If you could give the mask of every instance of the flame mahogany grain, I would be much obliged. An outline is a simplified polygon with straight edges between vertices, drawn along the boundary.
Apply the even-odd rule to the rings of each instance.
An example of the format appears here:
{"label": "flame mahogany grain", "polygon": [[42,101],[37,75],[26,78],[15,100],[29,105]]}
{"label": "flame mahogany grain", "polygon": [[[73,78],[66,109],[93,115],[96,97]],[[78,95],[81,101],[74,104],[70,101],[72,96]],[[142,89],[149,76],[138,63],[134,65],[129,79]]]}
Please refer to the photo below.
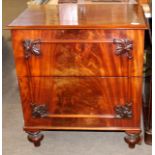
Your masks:
{"label": "flame mahogany grain", "polygon": [[[37,126],[58,127],[76,127],[106,127],[120,127],[124,128],[129,127],[138,128],[140,124],[141,102],[141,92],[142,78],[135,77],[133,78],[119,78],[107,78],[77,77],[61,77],[57,78],[49,77],[39,78],[41,77],[30,77],[28,81],[26,77],[19,77],[19,83],[21,92],[21,96],[23,105],[23,109],[25,118],[25,126]],[[116,114],[114,110],[114,106],[119,104],[123,105],[127,102],[132,102],[133,105],[132,109],[133,113],[133,117],[128,119],[117,119]],[[41,119],[33,118],[31,113],[32,109],[31,104],[34,103],[37,105],[46,104],[48,108],[48,112],[49,116]],[[27,100],[31,98],[31,101]]]}
{"label": "flame mahogany grain", "polygon": [[[143,30],[73,30],[65,30],[61,36],[62,30],[22,30],[22,34],[20,30],[13,30],[12,35],[13,35],[14,51],[17,73],[18,76],[142,76],[143,56],[143,38],[144,34]],[[125,38],[129,39],[133,41],[132,59],[130,61],[127,56],[123,55],[116,55],[115,52],[116,46],[112,41],[116,38]],[[40,46],[41,54],[38,56],[31,54],[29,59],[25,59],[25,52],[22,43],[24,39],[28,39],[35,40],[40,39],[41,41]]]}
{"label": "flame mahogany grain", "polygon": [[[140,125],[142,89],[143,55],[144,41],[144,31],[147,27],[145,23],[144,16],[141,7],[137,5],[117,4],[95,5],[81,5],[71,4],[63,5],[57,5],[28,8],[8,26],[11,29],[15,61],[24,118],[24,129],[28,134],[28,139],[36,145],[37,147],[44,136],[39,131],[46,130],[104,130],[125,131],[127,135],[124,140],[133,148],[140,140],[140,133],[141,129]],[[128,119],[126,112],[132,115]],[[124,45],[118,45],[118,42],[122,42]],[[121,112],[123,118],[118,118]],[[130,108],[125,106],[132,103]],[[131,54],[127,56],[126,53]]]}

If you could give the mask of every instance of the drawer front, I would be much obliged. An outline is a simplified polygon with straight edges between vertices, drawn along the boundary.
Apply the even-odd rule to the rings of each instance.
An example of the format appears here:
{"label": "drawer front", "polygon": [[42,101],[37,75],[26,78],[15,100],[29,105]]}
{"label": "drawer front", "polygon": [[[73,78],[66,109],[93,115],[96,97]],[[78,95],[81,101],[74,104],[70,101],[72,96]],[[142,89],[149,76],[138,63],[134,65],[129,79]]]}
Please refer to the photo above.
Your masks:
{"label": "drawer front", "polygon": [[[92,35],[87,35],[89,36],[82,39],[76,38],[73,30],[68,30],[70,35],[66,39],[65,36],[67,35],[62,36],[55,32],[59,30],[49,31],[49,36],[47,31],[23,31],[13,30],[14,48],[14,52],[16,63],[16,67],[18,76],[142,76],[143,56],[143,30],[112,30],[114,31],[106,30],[95,30],[91,30]],[[84,30],[76,30],[80,33],[79,37],[82,35],[81,31],[85,34],[88,30],[85,32]],[[67,33],[67,30],[63,30]],[[54,33],[52,37],[52,33]],[[99,37],[98,35],[101,33]]]}
{"label": "drawer front", "polygon": [[19,81],[21,93],[25,122],[25,126],[37,126],[60,127],[124,127],[139,127],[140,123],[141,91],[141,86],[142,78],[93,78],[89,77],[83,78],[74,78],[70,77],[66,78],[61,77],[57,78],[47,77],[48,78],[32,77],[34,78],[29,78],[30,84],[27,78],[19,78]]}

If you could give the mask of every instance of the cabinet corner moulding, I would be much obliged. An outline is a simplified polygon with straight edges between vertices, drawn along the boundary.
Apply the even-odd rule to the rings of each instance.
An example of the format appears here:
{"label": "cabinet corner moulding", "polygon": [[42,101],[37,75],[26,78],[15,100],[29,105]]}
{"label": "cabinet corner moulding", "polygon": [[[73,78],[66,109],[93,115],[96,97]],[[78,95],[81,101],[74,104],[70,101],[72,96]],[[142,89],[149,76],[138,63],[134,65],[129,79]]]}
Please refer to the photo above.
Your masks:
{"label": "cabinet corner moulding", "polygon": [[32,54],[36,56],[38,56],[42,53],[41,52],[40,48],[41,40],[39,39],[32,41],[28,39],[27,39],[23,41],[23,45],[25,53],[25,58],[29,58],[31,55]]}
{"label": "cabinet corner moulding", "polygon": [[133,114],[132,109],[132,103],[127,103],[124,105],[119,105],[115,106],[114,111],[115,109],[116,117],[117,118],[132,118]]}
{"label": "cabinet corner moulding", "polygon": [[132,53],[133,47],[133,41],[128,39],[113,39],[113,43],[116,45],[115,52],[116,55],[124,55],[128,57],[128,59],[132,59],[133,57]]}

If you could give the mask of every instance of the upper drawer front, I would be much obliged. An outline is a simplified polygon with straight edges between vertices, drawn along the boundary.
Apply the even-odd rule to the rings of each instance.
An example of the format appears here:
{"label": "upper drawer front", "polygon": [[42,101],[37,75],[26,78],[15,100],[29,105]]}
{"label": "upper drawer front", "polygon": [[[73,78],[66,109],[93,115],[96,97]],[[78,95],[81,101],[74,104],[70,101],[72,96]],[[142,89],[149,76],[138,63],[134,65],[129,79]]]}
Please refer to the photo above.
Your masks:
{"label": "upper drawer front", "polygon": [[[83,76],[142,76],[143,56],[143,31],[139,30],[112,30],[114,31],[106,30],[63,30],[48,31],[46,30],[36,30],[22,31],[14,30],[13,33],[14,51],[16,63],[16,67],[18,76]],[[76,33],[79,34],[76,39]],[[62,34],[65,33],[65,35]]]}

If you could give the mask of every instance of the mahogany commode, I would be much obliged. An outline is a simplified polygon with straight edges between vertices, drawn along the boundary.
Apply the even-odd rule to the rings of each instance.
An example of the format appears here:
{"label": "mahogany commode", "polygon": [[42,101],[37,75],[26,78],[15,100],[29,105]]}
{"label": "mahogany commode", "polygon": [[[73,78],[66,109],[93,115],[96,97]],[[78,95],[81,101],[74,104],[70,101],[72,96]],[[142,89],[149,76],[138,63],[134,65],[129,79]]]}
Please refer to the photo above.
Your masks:
{"label": "mahogany commode", "polygon": [[140,121],[141,117],[142,83],[143,56],[144,40],[144,31],[146,27],[142,10],[140,6],[126,4],[120,5],[116,4],[88,5],[84,4],[80,5],[74,4],[60,4],[62,5],[40,6],[26,9],[22,14],[9,25],[12,33],[12,37],[16,67],[24,118],[24,129],[28,134],[28,139],[38,147],[43,136],[39,131],[46,130],[102,130],[125,131],[127,135],[124,140],[133,148],[136,143],[140,143],[140,137],[141,127]]}

